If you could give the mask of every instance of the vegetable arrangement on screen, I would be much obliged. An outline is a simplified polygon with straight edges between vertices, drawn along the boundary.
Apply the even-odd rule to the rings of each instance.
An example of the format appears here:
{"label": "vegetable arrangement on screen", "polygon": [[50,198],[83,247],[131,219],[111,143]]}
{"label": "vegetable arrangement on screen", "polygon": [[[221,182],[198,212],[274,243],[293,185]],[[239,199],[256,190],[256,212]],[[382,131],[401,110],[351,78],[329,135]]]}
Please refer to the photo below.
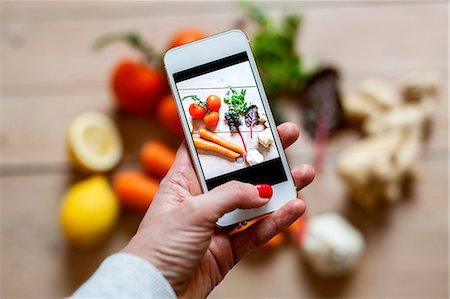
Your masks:
{"label": "vegetable arrangement on screen", "polygon": [[[247,89],[243,88],[239,90],[229,85],[227,94],[223,98],[223,104],[221,99],[218,95],[211,94],[202,99],[198,96],[194,94],[186,95],[181,100],[188,105],[188,121],[194,134],[194,144],[197,149],[201,150],[200,154],[206,154],[210,153],[219,154],[222,158],[234,159],[239,165],[245,160],[249,166],[255,165],[264,161],[264,157],[260,150],[266,150],[274,144],[274,139],[264,112],[259,113],[258,108],[247,96]],[[235,144],[233,141],[225,139],[214,132],[220,120],[227,124],[230,134],[238,134],[240,138],[240,145]],[[241,131],[241,127],[249,131],[247,142]],[[254,138],[257,138],[258,142],[250,147],[247,143]],[[254,127],[259,127],[259,133],[254,137]],[[200,121],[201,125],[195,124],[196,131],[195,133],[192,123]],[[219,110],[224,104],[226,109]],[[189,99],[192,103],[186,103]],[[254,99],[259,101],[259,97]],[[221,133],[225,133],[222,129]]]}
{"label": "vegetable arrangement on screen", "polygon": [[[240,2],[241,7],[258,26],[250,40],[257,64],[277,122],[282,122],[282,107],[286,102],[300,107],[303,128],[314,139],[315,149],[314,165],[319,169],[324,160],[325,148],[333,133],[345,128],[356,128],[364,138],[338,153],[336,170],[348,187],[350,198],[363,207],[372,209],[381,201],[391,202],[405,196],[404,185],[417,179],[419,157],[437,100],[439,79],[433,75],[423,74],[409,75],[398,92],[388,84],[372,79],[365,81],[358,92],[351,94],[340,94],[340,74],[337,68],[321,64],[308,69],[296,48],[298,32],[301,22],[300,16],[293,14],[287,15],[277,25],[262,9],[250,2]],[[77,116],[69,126],[66,143],[73,168],[91,176],[70,186],[64,196],[60,213],[62,230],[69,243],[79,248],[91,248],[101,244],[116,225],[120,209],[139,212],[140,218],[151,203],[160,181],[165,175],[175,159],[175,148],[159,140],[151,139],[143,143],[139,153],[130,153],[129,148],[112,118],[103,113],[89,112]],[[182,98],[183,103],[188,103],[189,122],[194,135],[194,144],[202,153],[244,165],[251,166],[264,161],[264,152],[274,147],[274,140],[266,114],[249,95],[247,89],[228,85],[227,94],[220,96],[214,93],[205,95],[189,94]],[[102,49],[114,43],[125,42],[140,54],[140,58],[124,58],[111,70],[110,87],[116,107],[127,116],[156,120],[171,138],[181,140],[183,134],[174,99],[169,93],[168,86],[162,67],[161,53],[156,52],[151,45],[135,33],[105,35],[95,42],[95,49]],[[292,239],[301,250],[308,263],[318,273],[324,275],[337,275],[350,271],[357,266],[365,247],[364,237],[356,228],[337,214],[303,216],[283,233],[276,236],[261,248],[266,250],[278,247]],[[206,32],[193,28],[180,30],[169,40],[166,49],[206,37]],[[125,152],[127,157],[125,163],[134,160],[127,158],[138,155],[142,170],[117,168]],[[229,140],[216,132],[217,126],[225,126],[236,138]],[[263,216],[235,229],[231,234],[237,233],[265,217]],[[124,116],[120,112],[116,119]],[[248,136],[244,139],[243,129]]]}

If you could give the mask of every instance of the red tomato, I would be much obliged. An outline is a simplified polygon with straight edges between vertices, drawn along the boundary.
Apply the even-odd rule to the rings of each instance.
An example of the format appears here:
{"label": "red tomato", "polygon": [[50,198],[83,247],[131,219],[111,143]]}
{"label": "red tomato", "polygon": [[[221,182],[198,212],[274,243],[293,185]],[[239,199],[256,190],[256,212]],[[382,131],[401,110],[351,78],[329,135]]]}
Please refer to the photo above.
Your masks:
{"label": "red tomato", "polygon": [[181,137],[184,136],[180,120],[178,114],[175,101],[170,94],[163,98],[158,108],[157,115],[159,120],[167,130],[169,132]]}
{"label": "red tomato", "polygon": [[145,115],[154,113],[161,99],[167,92],[167,82],[163,72],[157,69],[140,62],[132,60],[122,60],[115,68],[112,73],[111,81],[112,89],[119,107],[126,112],[137,115]]}
{"label": "red tomato", "polygon": [[178,46],[204,38],[207,36],[205,33],[197,29],[192,28],[189,28],[181,30],[180,31],[176,33],[170,41],[168,47],[168,48],[172,48]]}
{"label": "red tomato", "polygon": [[206,109],[202,106],[195,103],[194,103],[189,106],[189,112],[191,116],[195,119],[200,119],[204,118],[206,113]]}
{"label": "red tomato", "polygon": [[221,101],[220,97],[219,97],[215,95],[209,95],[207,99],[207,106],[209,110],[213,111],[217,111],[219,110],[221,105]]}
{"label": "red tomato", "polygon": [[204,123],[208,125],[209,126],[213,126],[217,125],[218,122],[220,117],[219,113],[215,111],[212,111],[203,118]]}

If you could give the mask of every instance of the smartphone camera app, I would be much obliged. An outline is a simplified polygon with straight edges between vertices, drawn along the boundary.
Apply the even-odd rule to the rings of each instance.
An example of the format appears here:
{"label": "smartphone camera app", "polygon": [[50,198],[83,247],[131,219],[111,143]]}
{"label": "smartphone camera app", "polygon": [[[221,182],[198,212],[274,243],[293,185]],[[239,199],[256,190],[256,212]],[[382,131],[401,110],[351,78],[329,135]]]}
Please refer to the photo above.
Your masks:
{"label": "smartphone camera app", "polygon": [[256,184],[264,183],[273,185],[287,180],[273,134],[276,128],[272,128],[267,120],[267,109],[263,103],[246,51],[214,61],[179,72],[173,75],[182,104],[184,112],[183,116],[187,120],[200,164],[208,189],[232,180],[236,180]]}

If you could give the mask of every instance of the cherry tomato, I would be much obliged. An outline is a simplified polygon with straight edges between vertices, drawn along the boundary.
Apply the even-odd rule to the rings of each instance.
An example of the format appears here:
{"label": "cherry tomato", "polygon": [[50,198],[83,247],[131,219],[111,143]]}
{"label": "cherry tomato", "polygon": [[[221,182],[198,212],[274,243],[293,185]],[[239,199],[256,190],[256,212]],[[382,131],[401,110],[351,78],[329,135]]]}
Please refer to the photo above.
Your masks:
{"label": "cherry tomato", "polygon": [[145,115],[154,114],[158,105],[163,97],[167,92],[168,86],[164,73],[158,69],[147,65],[141,62],[133,60],[126,59],[119,62],[112,73],[111,80],[111,84],[116,101],[118,105],[122,110],[135,115]]}
{"label": "cherry tomato", "polygon": [[164,96],[159,105],[157,109],[157,113],[158,119],[161,123],[167,130],[167,131],[176,135],[176,136],[183,137],[183,132],[180,120],[177,112],[176,103],[171,94]]}
{"label": "cherry tomato", "polygon": [[195,103],[194,103],[189,106],[189,112],[191,116],[195,119],[201,119],[205,117],[206,113],[206,109],[202,106]]}
{"label": "cherry tomato", "polygon": [[209,95],[207,99],[207,106],[209,110],[213,111],[217,111],[219,110],[221,105],[221,101],[220,97],[219,97],[215,95]]}
{"label": "cherry tomato", "polygon": [[213,126],[217,125],[220,116],[218,112],[214,111],[211,111],[210,113],[206,115],[203,119],[204,123],[208,125],[209,126]]}
{"label": "cherry tomato", "polygon": [[191,42],[204,38],[208,35],[207,34],[200,30],[195,28],[187,28],[179,31],[173,36],[169,43],[168,48],[172,48],[178,46]]}

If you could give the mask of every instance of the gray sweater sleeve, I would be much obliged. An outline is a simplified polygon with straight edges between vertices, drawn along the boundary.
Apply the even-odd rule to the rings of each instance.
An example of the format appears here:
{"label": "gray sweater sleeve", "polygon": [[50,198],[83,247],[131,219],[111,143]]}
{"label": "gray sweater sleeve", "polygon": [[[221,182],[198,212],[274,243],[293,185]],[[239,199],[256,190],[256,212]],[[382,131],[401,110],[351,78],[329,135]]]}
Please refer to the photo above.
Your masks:
{"label": "gray sweater sleeve", "polygon": [[176,295],[168,282],[156,268],[152,264],[137,256],[125,253],[117,253],[107,258],[96,271],[91,278],[86,281],[72,296],[72,298],[159,298],[175,299]]}

